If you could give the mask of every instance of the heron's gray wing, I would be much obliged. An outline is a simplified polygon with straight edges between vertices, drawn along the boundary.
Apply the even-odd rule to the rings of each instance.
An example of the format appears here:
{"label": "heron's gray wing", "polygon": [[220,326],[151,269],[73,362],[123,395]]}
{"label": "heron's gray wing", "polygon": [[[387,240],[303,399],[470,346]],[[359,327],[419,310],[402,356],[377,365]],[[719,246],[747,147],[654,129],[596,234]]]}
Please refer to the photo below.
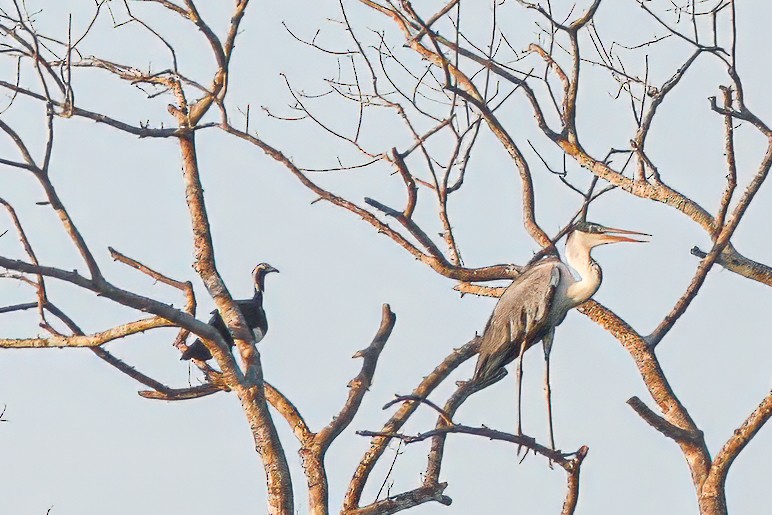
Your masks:
{"label": "heron's gray wing", "polygon": [[496,305],[483,333],[480,351],[474,375],[475,379],[485,379],[493,376],[503,367],[518,356],[521,344],[532,345],[541,339],[550,326],[549,316],[556,290],[561,278],[560,262],[555,260],[538,263],[513,281],[503,294]]}

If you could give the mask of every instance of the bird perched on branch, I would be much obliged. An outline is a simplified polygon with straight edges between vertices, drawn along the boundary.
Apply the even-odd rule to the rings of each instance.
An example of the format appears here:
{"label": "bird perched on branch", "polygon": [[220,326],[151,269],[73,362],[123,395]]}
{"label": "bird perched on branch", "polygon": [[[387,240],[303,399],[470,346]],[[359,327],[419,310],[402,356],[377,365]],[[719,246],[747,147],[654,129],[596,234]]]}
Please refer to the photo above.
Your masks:
{"label": "bird perched on branch", "polygon": [[[259,343],[267,333],[268,327],[267,319],[263,306],[263,293],[265,289],[265,277],[268,273],[280,271],[266,263],[260,263],[253,269],[254,293],[251,299],[235,300],[236,304],[255,338],[255,343]],[[212,355],[200,339],[196,339],[181,356],[181,360],[197,359],[204,361],[211,359]],[[214,310],[208,324],[216,329],[230,347],[234,347],[234,340],[222,318],[218,310]]]}
{"label": "bird perched on branch", "polygon": [[[598,289],[602,280],[601,267],[591,258],[591,250],[596,246],[619,242],[646,242],[623,235],[651,236],[644,233],[611,228],[588,222],[580,222],[575,224],[568,236],[565,253],[568,266],[555,257],[540,260],[530,266],[507,287],[496,305],[483,333],[473,380],[481,389],[507,374],[503,367],[517,358],[518,418],[517,434],[522,434],[521,418],[522,357],[525,350],[542,340],[546,364],[545,371],[545,390],[547,398],[550,443],[555,447],[552,425],[551,396],[549,381],[549,360],[555,329],[564,319],[568,311],[589,299]],[[581,279],[576,280],[569,266],[577,272]]]}

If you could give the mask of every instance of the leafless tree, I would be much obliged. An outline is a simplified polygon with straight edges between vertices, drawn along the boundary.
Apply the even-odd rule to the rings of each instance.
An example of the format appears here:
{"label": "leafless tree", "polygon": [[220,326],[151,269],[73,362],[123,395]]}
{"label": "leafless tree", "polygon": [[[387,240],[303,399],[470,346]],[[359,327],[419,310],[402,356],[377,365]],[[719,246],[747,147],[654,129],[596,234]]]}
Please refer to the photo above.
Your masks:
{"label": "leafless tree", "polygon": [[[338,76],[318,80],[326,89],[322,95],[308,95],[286,78],[292,115],[269,109],[269,115],[296,124],[312,124],[339,144],[347,160],[332,167],[305,168],[249,127],[249,109],[236,116],[228,102],[229,84],[240,79],[231,66],[244,17],[258,7],[246,0],[233,1],[227,24],[205,18],[194,0],[95,1],[92,21],[83,33],[43,34],[37,21],[46,15],[17,0],[0,9],[0,47],[17,74],[0,77],[7,112],[24,103],[39,105],[45,122],[44,145],[26,140],[14,126],[0,118],[0,128],[15,149],[0,156],[0,165],[35,180],[81,258],[87,272],[64,269],[39,260],[13,205],[0,198],[26,257],[0,257],[2,277],[29,285],[35,296],[26,303],[0,307],[0,317],[35,309],[46,337],[0,339],[2,348],[87,347],[109,365],[147,387],[139,394],[149,399],[184,400],[229,391],[239,399],[266,475],[269,513],[294,514],[295,504],[287,457],[268,406],[272,407],[291,428],[299,443],[311,514],[330,512],[326,454],[333,441],[349,428],[375,375],[376,365],[397,319],[386,304],[374,340],[356,355],[362,358],[361,370],[350,382],[348,399],[326,427],[312,429],[292,401],[264,380],[260,354],[217,268],[197,156],[199,131],[221,131],[280,163],[320,200],[350,212],[467,294],[498,296],[503,289],[479,283],[516,277],[527,263],[467,267],[454,229],[449,202],[475,171],[472,154],[491,137],[506,153],[520,180],[522,224],[540,250],[533,259],[557,252],[555,246],[576,220],[585,218],[593,202],[611,190],[667,206],[698,225],[712,241],[711,249],[692,249],[698,261],[690,284],[650,335],[642,334],[604,305],[590,299],[579,310],[620,342],[636,365],[656,407],[634,397],[627,402],[644,421],[678,445],[688,464],[701,514],[727,513],[725,484],[730,465],[772,415],[772,392],[765,396],[716,453],[709,450],[703,434],[668,381],[655,351],[693,302],[714,264],[760,284],[772,287],[772,268],[740,254],[731,240],[772,166],[772,130],[752,108],[738,66],[738,28],[733,0],[674,2],[637,1],[639,19],[656,34],[636,41],[605,37],[611,1],[564,5],[557,2],[434,2],[429,6],[404,0],[340,2],[336,27],[348,36],[346,48],[329,48],[322,39],[287,30],[299,45],[309,45],[338,65]],[[87,119],[141,139],[169,139],[179,146],[189,218],[194,241],[193,266],[235,338],[237,352],[231,353],[219,332],[197,319],[192,282],[176,280],[112,248],[111,258],[179,291],[185,306],[180,309],[111,283],[50,177],[59,119]],[[346,490],[342,514],[391,514],[433,501],[450,505],[440,474],[448,434],[464,433],[521,445],[565,469],[567,483],[563,514],[573,514],[578,501],[580,468],[589,448],[566,452],[551,450],[529,437],[455,422],[456,411],[475,389],[463,381],[441,407],[428,400],[431,393],[478,350],[476,337],[447,355],[409,394],[395,398],[399,408],[379,429],[358,432],[371,440]],[[715,208],[707,208],[668,184],[669,166],[646,148],[658,114],[697,64],[705,60],[720,66],[724,74],[707,106],[724,129],[726,184]],[[173,388],[139,371],[102,348],[108,342],[160,327],[180,328],[174,345],[183,352],[190,332],[205,341],[215,363],[195,362],[207,381],[196,387]],[[175,122],[172,127],[119,120],[103,110],[90,110],[79,88],[94,73],[107,74],[144,93],[154,108],[162,98]],[[422,482],[414,488],[366,504],[361,494],[390,441],[432,441]],[[120,63],[82,51],[94,26],[107,17],[118,31],[126,25],[142,27],[147,38],[166,48],[166,64],[149,70],[136,63]],[[48,295],[47,282],[62,281],[149,316],[86,335],[62,303]],[[613,95],[633,124],[622,149],[618,135],[588,137],[581,129],[588,115],[579,99],[609,91],[582,84],[588,68],[617,84]],[[347,170],[389,170],[404,189],[404,204],[396,209],[373,190],[361,205],[322,186],[312,178],[317,171],[346,182]],[[539,222],[532,174],[543,167],[577,195],[576,214],[550,235]],[[207,83],[191,78],[177,58],[180,48],[157,20],[160,13],[204,39],[213,60]],[[528,121],[505,114],[510,106],[524,99],[528,106],[540,139],[523,141],[516,128]],[[752,173],[740,172],[755,156],[738,156],[737,139],[762,137],[767,147]],[[437,410],[437,424],[416,435],[401,432],[408,419],[421,407]],[[350,107],[349,127],[318,113],[316,106],[334,101]],[[387,113],[401,123],[405,132],[390,139],[375,120]],[[526,35],[509,31],[512,20],[532,16],[534,30]],[[676,52],[688,54],[674,66],[662,56]],[[486,29],[472,22],[487,17]]]}

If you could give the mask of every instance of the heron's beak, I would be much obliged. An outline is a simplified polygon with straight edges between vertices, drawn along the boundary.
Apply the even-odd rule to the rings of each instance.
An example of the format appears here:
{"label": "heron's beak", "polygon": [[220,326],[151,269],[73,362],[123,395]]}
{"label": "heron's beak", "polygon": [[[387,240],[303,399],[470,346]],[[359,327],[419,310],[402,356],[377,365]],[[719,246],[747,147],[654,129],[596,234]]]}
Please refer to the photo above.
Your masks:
{"label": "heron's beak", "polygon": [[607,239],[608,243],[619,242],[639,242],[646,243],[650,240],[635,239],[624,235],[634,235],[638,236],[651,237],[651,235],[646,233],[615,228],[607,228],[604,235]]}

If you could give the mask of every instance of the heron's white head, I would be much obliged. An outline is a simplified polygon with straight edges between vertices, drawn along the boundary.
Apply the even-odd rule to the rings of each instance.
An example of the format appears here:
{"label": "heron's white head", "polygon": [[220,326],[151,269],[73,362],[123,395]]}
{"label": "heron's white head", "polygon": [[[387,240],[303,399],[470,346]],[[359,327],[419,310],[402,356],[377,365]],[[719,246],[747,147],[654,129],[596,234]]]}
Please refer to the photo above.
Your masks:
{"label": "heron's white head", "polygon": [[252,273],[253,277],[254,284],[257,291],[263,291],[265,283],[264,282],[265,275],[272,272],[279,272],[279,270],[270,265],[266,263],[260,263],[254,268]]}
{"label": "heron's white head", "polygon": [[578,222],[574,227],[568,238],[566,248],[568,253],[577,253],[581,252],[589,254],[590,250],[597,246],[611,243],[624,242],[648,242],[648,240],[636,239],[626,235],[644,236],[648,237],[652,236],[645,233],[615,228],[606,227],[599,224],[588,222]]}

